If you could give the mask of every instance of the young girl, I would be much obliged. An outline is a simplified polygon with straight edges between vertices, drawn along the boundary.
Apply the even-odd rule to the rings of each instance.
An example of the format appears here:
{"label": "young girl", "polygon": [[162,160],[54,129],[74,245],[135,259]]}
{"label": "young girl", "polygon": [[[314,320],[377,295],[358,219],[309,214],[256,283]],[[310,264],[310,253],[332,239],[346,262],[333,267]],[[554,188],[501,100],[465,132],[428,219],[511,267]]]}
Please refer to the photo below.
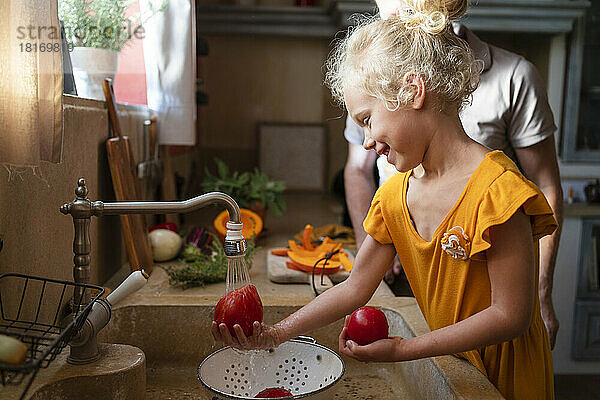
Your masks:
{"label": "young girl", "polygon": [[325,292],[291,316],[271,327],[255,321],[253,336],[246,337],[239,326],[235,326],[236,338],[232,337],[225,325],[212,322],[215,339],[243,349],[274,347],[289,339],[330,323],[348,314],[368,301],[397,253],[431,332],[414,338],[391,337],[362,347],[347,339],[345,326],[340,335],[339,352],[363,361],[403,361],[442,355],[457,355],[471,362],[509,399],[553,399],[553,375],[551,353],[536,294],[539,238],[552,232],[556,226],[551,210],[539,188],[523,177],[513,162],[500,151],[493,151],[468,138],[457,114],[478,83],[478,65],[465,44],[450,31],[449,23],[465,13],[467,0],[407,0],[407,7],[396,11],[396,17],[388,20],[373,19],[362,23],[341,42],[328,62],[327,81],[335,98],[345,104],[350,115],[365,131],[364,147],[385,155],[400,173],[393,176],[377,191],[364,224],[367,236],[356,257],[352,273],[346,281]]}

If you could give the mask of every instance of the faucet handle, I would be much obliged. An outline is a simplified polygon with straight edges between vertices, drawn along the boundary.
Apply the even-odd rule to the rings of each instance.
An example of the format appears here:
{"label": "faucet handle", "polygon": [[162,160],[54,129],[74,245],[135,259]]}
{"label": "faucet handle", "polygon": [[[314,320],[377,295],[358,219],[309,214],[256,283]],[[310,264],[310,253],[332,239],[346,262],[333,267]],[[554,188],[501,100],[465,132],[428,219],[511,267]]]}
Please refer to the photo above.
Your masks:
{"label": "faucet handle", "polygon": [[60,212],[65,215],[67,215],[71,213],[72,205],[71,203],[64,203],[60,208]]}
{"label": "faucet handle", "polygon": [[149,275],[143,270],[139,270],[132,273],[112,292],[107,296],[106,300],[113,306],[126,297],[142,288],[147,282]]}

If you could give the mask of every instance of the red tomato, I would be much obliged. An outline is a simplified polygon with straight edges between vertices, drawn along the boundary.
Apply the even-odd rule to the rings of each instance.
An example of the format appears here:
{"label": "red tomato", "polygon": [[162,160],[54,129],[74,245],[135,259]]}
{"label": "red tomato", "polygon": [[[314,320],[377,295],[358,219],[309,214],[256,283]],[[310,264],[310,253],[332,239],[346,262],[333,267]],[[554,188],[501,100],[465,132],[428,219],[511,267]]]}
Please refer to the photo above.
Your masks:
{"label": "red tomato", "polygon": [[379,309],[372,307],[361,307],[353,312],[349,320],[347,334],[348,338],[360,345],[366,345],[378,340],[388,338],[388,323],[384,313]]}
{"label": "red tomato", "polygon": [[244,332],[246,336],[251,336],[253,331],[253,322],[256,321],[262,322],[263,316],[263,309],[261,300],[255,285],[247,285],[229,293],[220,299],[215,308],[214,319],[218,324],[225,323],[233,337],[237,337],[233,328],[234,324],[239,324]]}
{"label": "red tomato", "polygon": [[176,233],[178,233],[176,224],[171,222],[167,222],[165,223],[153,226],[148,228],[148,232],[152,232],[153,230],[160,229],[167,229],[172,231]]}
{"label": "red tomato", "polygon": [[292,393],[291,393],[287,390],[283,388],[267,388],[257,394],[255,398],[276,398],[287,397],[292,396]]}

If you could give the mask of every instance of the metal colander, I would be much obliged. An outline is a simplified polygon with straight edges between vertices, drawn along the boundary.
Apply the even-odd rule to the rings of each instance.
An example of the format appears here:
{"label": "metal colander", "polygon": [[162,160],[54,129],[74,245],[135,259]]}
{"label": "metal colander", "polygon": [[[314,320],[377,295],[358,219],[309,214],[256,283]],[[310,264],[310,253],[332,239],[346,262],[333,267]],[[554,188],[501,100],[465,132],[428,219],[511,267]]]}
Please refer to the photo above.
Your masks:
{"label": "metal colander", "polygon": [[203,360],[198,369],[198,378],[208,391],[217,399],[251,399],[266,388],[281,387],[286,389],[293,394],[293,398],[328,399],[332,397],[329,392],[344,374],[345,366],[340,356],[328,348],[316,343],[315,338],[301,337],[281,344],[278,348],[265,351],[242,352],[231,347],[226,347],[212,353]]}

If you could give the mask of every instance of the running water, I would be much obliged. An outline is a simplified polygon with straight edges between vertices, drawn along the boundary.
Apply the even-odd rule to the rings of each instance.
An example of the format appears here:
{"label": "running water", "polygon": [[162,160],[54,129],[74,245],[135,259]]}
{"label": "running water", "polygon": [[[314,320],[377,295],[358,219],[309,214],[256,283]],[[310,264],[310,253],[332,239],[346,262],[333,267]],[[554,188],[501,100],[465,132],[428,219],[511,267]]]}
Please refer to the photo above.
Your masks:
{"label": "running water", "polygon": [[250,279],[248,270],[244,256],[240,255],[241,256],[228,256],[227,259],[226,295],[227,294],[246,285],[250,284]]}
{"label": "running water", "polygon": [[[227,256],[226,295],[251,284],[248,268],[244,256]],[[259,380],[261,373],[264,375],[265,366],[261,367],[262,371],[257,371],[257,361],[264,356],[265,351],[257,350],[241,350],[232,348],[239,356],[240,362],[249,368],[248,373],[249,373],[246,391],[252,394],[262,389],[256,387],[256,384]],[[262,322],[262,305],[256,289],[252,287],[253,291],[246,291],[246,299],[258,297],[256,302],[260,309],[260,322]],[[247,297],[249,293],[254,293],[254,296]],[[258,362],[261,366],[263,363]]]}

